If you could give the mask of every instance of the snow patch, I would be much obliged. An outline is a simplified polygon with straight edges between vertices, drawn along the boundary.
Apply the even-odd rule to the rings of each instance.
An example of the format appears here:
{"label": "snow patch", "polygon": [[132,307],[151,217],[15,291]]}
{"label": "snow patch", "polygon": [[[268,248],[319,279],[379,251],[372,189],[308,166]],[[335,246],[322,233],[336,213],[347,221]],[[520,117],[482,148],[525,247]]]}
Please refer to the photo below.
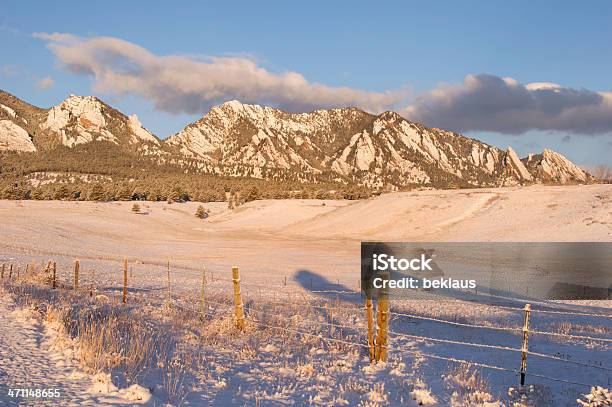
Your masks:
{"label": "snow patch", "polygon": [[133,384],[127,388],[123,389],[119,392],[122,397],[130,401],[139,401],[144,403],[148,402],[151,398],[151,392],[146,388],[137,384]]}
{"label": "snow patch", "polygon": [[116,392],[119,389],[113,384],[110,373],[98,372],[92,379],[92,385],[88,388],[87,392],[93,394],[107,394]]}

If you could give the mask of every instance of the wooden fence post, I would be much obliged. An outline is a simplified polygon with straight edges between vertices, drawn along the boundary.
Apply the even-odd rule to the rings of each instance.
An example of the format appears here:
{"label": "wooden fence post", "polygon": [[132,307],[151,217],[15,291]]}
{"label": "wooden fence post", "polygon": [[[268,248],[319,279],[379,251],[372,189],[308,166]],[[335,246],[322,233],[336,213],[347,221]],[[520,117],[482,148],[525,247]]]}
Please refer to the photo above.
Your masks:
{"label": "wooden fence post", "polygon": [[335,332],[334,327],[333,310],[333,306],[332,302],[328,302],[329,311],[330,329],[330,334],[333,338],[334,330]]}
{"label": "wooden fence post", "polygon": [[366,297],[366,308],[368,328],[368,340],[369,354],[370,360],[372,363],[375,359],[374,331],[373,309],[373,305],[371,297]]}
{"label": "wooden fence post", "polygon": [[127,296],[128,276],[128,260],[124,258],[123,269],[123,295],[122,300],[123,304],[126,304],[127,300]]}
{"label": "wooden fence post", "polygon": [[13,265],[11,262],[10,267],[9,276],[9,280],[12,279],[13,269]]}
{"label": "wooden fence post", "polygon": [[167,290],[167,300],[170,304],[171,300],[171,291],[170,272],[170,263],[168,260],[167,265],[167,281],[168,285]]}
{"label": "wooden fence post", "polygon": [[376,356],[376,360],[386,362],[387,360],[388,325],[389,300],[387,295],[380,295],[377,304],[377,319],[378,331],[376,339],[377,352]]}
{"label": "wooden fence post", "polygon": [[89,296],[92,297],[93,297],[93,293],[95,278],[95,270],[92,268],[90,272],[90,285]]}
{"label": "wooden fence post", "polygon": [[238,329],[243,330],[245,326],[244,314],[244,310],[242,301],[241,297],[240,284],[239,270],[237,266],[232,266],[232,276],[234,292],[235,313],[236,319],[236,325]]}
{"label": "wooden fence post", "polygon": [[521,387],[525,385],[526,366],[526,362],[528,347],[529,321],[530,317],[530,310],[531,312],[530,304],[526,304],[524,308],[525,314],[524,318],[523,333],[523,341],[521,351],[521,362],[520,377],[520,381]]}
{"label": "wooden fence post", "polygon": [[78,290],[79,282],[80,260],[75,260],[74,271],[74,281],[73,288],[74,290]]}
{"label": "wooden fence post", "polygon": [[204,266],[202,273],[202,277],[201,296],[201,306],[202,320],[205,320],[205,296],[206,276],[206,269]]}
{"label": "wooden fence post", "polygon": [[4,280],[5,269],[5,265],[3,262],[1,272],[1,279]]}
{"label": "wooden fence post", "polygon": [[52,266],[52,289],[56,289],[57,285],[56,280],[56,263],[57,262],[53,261]]}

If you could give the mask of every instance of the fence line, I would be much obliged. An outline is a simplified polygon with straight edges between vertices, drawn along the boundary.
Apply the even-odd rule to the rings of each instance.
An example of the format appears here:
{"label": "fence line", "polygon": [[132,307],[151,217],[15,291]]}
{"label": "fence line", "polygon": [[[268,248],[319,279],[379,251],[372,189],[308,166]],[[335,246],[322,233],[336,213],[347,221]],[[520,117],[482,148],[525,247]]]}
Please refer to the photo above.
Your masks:
{"label": "fence line", "polygon": [[[405,350],[410,353],[411,353],[428,358],[443,360],[457,363],[466,364],[471,366],[475,366],[499,371],[503,371],[511,373],[518,375],[520,371],[514,369],[510,369],[493,365],[491,365],[460,359],[450,357],[446,357],[424,353],[417,351]],[[534,373],[526,372],[526,375],[529,376],[537,377],[565,383],[570,384],[584,386],[589,388],[593,386],[593,385],[561,379]]]}
{"label": "fence line", "polygon": [[[452,344],[482,348],[495,349],[521,353],[521,349],[502,346],[500,345],[491,345],[467,342],[413,335],[393,331],[389,331],[390,334],[400,337]],[[595,365],[582,362],[565,359],[551,355],[531,351],[527,351],[527,354],[537,357],[567,363],[609,371],[612,371],[612,369],[604,366]],[[300,314],[295,314],[303,319],[297,322],[308,323],[321,326],[332,326],[332,322],[322,322],[302,317]],[[266,314],[272,317],[283,319],[293,323],[292,317],[279,314]],[[263,310],[248,306],[244,308],[250,312],[266,313]],[[355,329],[355,326],[342,325],[333,323],[333,326],[342,329]],[[223,304],[211,301],[211,303],[224,306],[231,307],[231,304]],[[197,312],[196,310],[190,308],[192,311]]]}
{"label": "fence line", "polygon": [[[612,315],[608,314],[602,314],[583,312],[564,311],[544,310],[532,309],[531,312],[543,314],[548,314],[569,315],[591,317],[600,318],[612,318]],[[494,304],[478,303],[474,304],[485,307],[489,307],[520,312],[524,312],[524,308],[520,308],[507,306],[503,306]],[[560,305],[565,305],[561,303]]]}
{"label": "fence line", "polygon": [[581,366],[595,368],[607,371],[612,371],[612,368],[608,368],[608,367],[590,364],[583,362],[566,359],[561,358],[556,356],[539,353],[537,352],[527,351],[527,354],[537,357],[573,364],[579,365]]}
{"label": "fence line", "polygon": [[[300,335],[307,336],[319,339],[325,341],[329,341],[341,343],[349,345],[363,347],[368,348],[368,345],[361,343],[344,340],[336,338],[332,338],[326,337],[320,334],[313,334],[300,331],[290,328],[273,325],[266,324],[261,321],[251,318],[248,321],[267,328],[284,330],[285,331],[295,333]],[[200,311],[190,307],[179,305],[176,306],[182,309],[191,311],[195,313],[200,313]],[[217,316],[208,312],[204,312],[209,316],[215,317]],[[328,323],[326,324],[321,324],[326,326],[331,325]],[[343,326],[333,325],[337,327],[341,327]],[[316,321],[309,320],[309,322],[314,322]],[[231,312],[231,308],[227,310]],[[355,328],[353,327],[347,327],[348,328]]]}
{"label": "fence line", "polygon": [[421,336],[402,333],[393,331],[389,331],[389,333],[399,337],[436,342],[468,346],[482,348],[495,349],[509,351],[517,352],[521,352],[521,349],[514,348],[497,345],[492,345],[475,343],[458,341],[448,339],[434,338]]}
{"label": "fence line", "polygon": [[[285,320],[293,323],[292,317],[280,314],[272,314],[268,313],[264,310],[259,309],[245,305],[244,308],[247,311],[255,313],[264,313],[269,316]],[[295,314],[294,316],[299,316],[301,319],[297,322],[305,322],[321,326],[332,326],[332,322],[323,322],[310,319],[306,318],[299,314]],[[355,326],[344,325],[333,323],[333,327],[337,328],[348,329],[356,329]],[[231,310],[232,304],[224,304],[207,300],[205,303],[210,303],[222,306],[227,307]],[[191,311],[198,312],[197,310],[181,305],[180,308],[191,310]]]}
{"label": "fence line", "polygon": [[278,329],[286,331],[295,333],[303,336],[307,336],[317,338],[323,340],[341,343],[349,345],[361,347],[366,348],[370,348],[366,344],[354,342],[333,338],[324,337],[321,335],[307,333],[292,329],[278,326],[274,326],[265,324],[260,321],[251,319],[250,321],[258,325],[269,328],[274,329]]}
{"label": "fence line", "polygon": [[[402,337],[412,339],[416,339],[444,343],[466,346],[481,348],[495,349],[521,353],[522,349],[508,347],[497,345],[492,345],[459,341],[438,338],[434,338],[389,331],[389,333],[398,337]],[[582,362],[565,359],[551,355],[530,351],[525,352],[532,356],[568,363],[579,365],[581,366],[595,368],[608,371],[612,371],[612,369],[604,366],[595,365]]]}
{"label": "fence line", "polygon": [[[305,318],[298,314],[294,315],[303,318],[298,322],[307,322],[315,325],[326,326],[333,326],[334,328],[351,329],[355,330],[355,326],[343,325],[331,322],[324,322],[316,321],[311,319]],[[270,314],[265,312],[265,311],[253,309],[245,306],[246,309],[251,310],[255,312],[261,313],[265,313],[266,315],[286,320],[292,322],[292,317],[288,317],[280,314]]]}
{"label": "fence line", "polygon": [[589,388],[594,387],[593,385],[579,382],[575,382],[567,380],[555,378],[539,374],[529,373],[529,372],[525,374],[528,376],[538,377],[558,382],[561,382],[569,384],[578,385],[584,386]]}
{"label": "fence line", "polygon": [[581,339],[585,340],[605,342],[612,343],[612,339],[592,337],[588,336],[570,334],[566,334],[551,332],[535,330],[530,330],[529,333],[532,334],[560,337],[566,338]]}
{"label": "fence line", "polygon": [[522,329],[518,328],[503,327],[483,325],[471,324],[445,320],[431,317],[420,316],[411,314],[393,312],[389,314],[401,317],[405,317],[424,320],[448,324],[458,326],[472,328],[477,328],[497,330],[508,331],[522,332]]}
{"label": "fence line", "polygon": [[[436,322],[458,326],[471,328],[488,329],[506,331],[522,332],[522,328],[514,328],[493,326],[472,324],[462,323],[435,318],[394,312],[390,312],[390,314],[402,317],[406,317]],[[571,338],[607,342],[612,342],[612,339],[594,337],[581,335],[556,333],[529,329],[529,334],[535,334],[552,336],[567,337]]]}
{"label": "fence line", "polygon": [[[341,325],[334,322],[331,310],[345,310],[353,312],[365,311],[365,307],[345,307],[335,306],[331,300],[328,306],[319,306],[306,303],[288,302],[273,302],[272,304],[287,306],[297,306],[330,311],[330,322],[317,321],[304,317],[299,313],[294,315],[301,318],[296,322],[293,317],[280,314],[271,314],[255,305],[243,307],[249,314],[248,321],[265,328],[281,330],[303,336],[315,338],[324,341],[330,341],[369,349],[369,344],[341,339],[328,337],[321,334],[314,334],[287,327],[272,325],[254,317],[252,314],[260,313],[292,323],[301,323],[355,330],[356,326]],[[497,345],[492,345],[413,335],[389,330],[388,333],[394,337],[406,338],[480,348],[517,352],[522,352],[535,357],[607,371],[612,371],[609,367],[596,365],[584,362],[565,359],[557,356],[530,351],[524,348],[520,349]],[[389,312],[390,315],[424,320],[456,326],[480,329],[489,329],[510,332],[521,332],[525,329],[464,323],[400,312]],[[498,366],[424,353],[415,350],[403,349],[404,351],[428,358],[467,364],[484,368],[515,373],[520,371]],[[65,282],[64,287],[69,288],[69,282],[73,280],[73,290],[80,285],[85,286],[87,273],[83,273],[79,282],[79,264],[77,260],[72,277],[69,269],[64,277],[59,270],[54,281]],[[529,334],[611,343],[612,339],[528,329]],[[611,318],[611,315],[563,311],[543,310],[530,310],[535,313]],[[182,309],[191,311],[197,314],[203,314],[215,318],[219,309],[215,309],[213,313],[202,309],[198,310],[173,301],[172,305]],[[571,384],[591,387],[591,385],[547,376],[535,373],[519,372],[531,376]],[[121,287],[111,280],[110,287],[95,290],[116,297],[121,295],[119,291]],[[323,293],[360,295],[361,292],[336,290],[307,290],[306,293]],[[203,299],[201,304],[211,304],[223,307],[231,316],[232,312],[232,302],[222,303]],[[527,309],[485,304],[478,305],[523,312]],[[154,288],[141,287],[138,291],[163,293],[164,287]],[[262,287],[267,290],[273,291],[269,285],[265,286],[257,284],[242,283],[247,286]],[[221,277],[217,277],[214,282],[220,281],[236,283],[236,279],[228,279]],[[34,271],[33,266],[31,272],[19,277],[20,282],[27,280]],[[127,263],[124,268],[124,291],[127,290],[126,267]],[[175,294],[175,299],[182,301],[187,297]],[[92,278],[92,285],[101,283]],[[309,301],[305,295],[301,295],[305,301]],[[41,270],[50,270],[43,266]],[[78,295],[76,291],[69,295]]]}

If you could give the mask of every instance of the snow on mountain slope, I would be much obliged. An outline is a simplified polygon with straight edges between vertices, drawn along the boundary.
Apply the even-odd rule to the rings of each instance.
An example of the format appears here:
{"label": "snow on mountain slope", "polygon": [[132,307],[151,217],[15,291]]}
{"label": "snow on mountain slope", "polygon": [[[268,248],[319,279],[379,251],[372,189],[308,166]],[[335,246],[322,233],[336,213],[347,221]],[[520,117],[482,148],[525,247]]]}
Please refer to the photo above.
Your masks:
{"label": "snow on mountain slope", "polygon": [[307,182],[333,181],[389,190],[413,186],[425,186],[439,188],[490,187],[538,183],[582,183],[591,181],[592,177],[560,154],[547,150],[540,154],[521,160],[510,146],[506,151],[459,134],[435,128],[428,128],[408,120],[393,112],[385,112],[376,116],[355,108],[340,108],[301,113],[288,113],[274,108],[231,101],[212,108],[208,114],[162,142],[142,126],[136,115],[127,116],[93,96],[70,96],[58,105],[47,110],[30,105],[7,93],[0,91],[0,120],[10,121],[12,125],[5,124],[0,140],[4,150],[45,151],[61,145],[71,147],[95,141],[110,142],[132,152],[154,157],[201,172],[221,175]]}
{"label": "snow on mountain slope", "polygon": [[429,129],[405,119],[396,113],[388,112],[375,116],[354,108],[319,110],[309,113],[292,114],[268,107],[231,101],[215,107],[204,117],[165,141],[188,157],[198,159],[222,172],[229,172],[235,175],[263,174],[266,170],[277,169],[288,170],[316,178],[321,174],[371,187],[399,187],[414,184],[426,184],[443,187],[454,186],[489,186],[515,184],[534,180],[513,151],[505,152],[497,148],[457,134],[438,129]]}

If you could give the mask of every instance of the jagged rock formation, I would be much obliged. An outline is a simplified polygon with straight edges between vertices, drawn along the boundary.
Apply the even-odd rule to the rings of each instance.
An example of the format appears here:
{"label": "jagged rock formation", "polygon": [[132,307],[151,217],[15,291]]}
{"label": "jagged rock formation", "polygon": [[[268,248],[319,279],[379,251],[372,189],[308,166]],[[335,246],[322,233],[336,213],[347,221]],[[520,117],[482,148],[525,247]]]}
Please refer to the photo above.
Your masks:
{"label": "jagged rock formation", "polygon": [[215,107],[201,119],[162,142],[142,126],[136,115],[127,116],[94,97],[71,96],[58,105],[47,110],[30,105],[0,90],[0,149],[41,153],[61,146],[71,149],[94,142],[110,143],[123,150],[185,167],[185,171],[224,175],[307,182],[331,181],[377,189],[394,189],[413,186],[426,186],[446,188],[514,185],[538,182],[567,183],[591,181],[591,177],[560,154],[547,150],[542,154],[521,160],[510,146],[506,151],[459,134],[435,128],[431,129],[410,121],[393,112],[373,115],[354,108],[341,108],[294,114],[267,107],[231,101]]}
{"label": "jagged rock formation", "polygon": [[534,178],[524,165],[514,150],[509,146],[508,146],[504,160],[504,164],[507,172],[510,176],[511,179],[515,179],[518,181],[529,182],[533,181]]}
{"label": "jagged rock formation", "polygon": [[585,171],[570,161],[562,155],[549,149],[544,149],[543,154],[531,155],[524,160],[525,164],[534,175],[538,179],[544,182],[561,183],[582,183],[592,181],[593,177]]}
{"label": "jagged rock formation", "polygon": [[225,174],[264,177],[279,170],[290,171],[305,179],[326,175],[334,179],[375,188],[427,185],[439,187],[491,186],[512,185],[551,180],[535,177],[524,165],[512,148],[505,151],[470,138],[439,129],[430,129],[407,120],[392,111],[376,116],[353,108],[320,110],[309,113],[292,114],[271,108],[231,101],[215,107],[204,117],[168,139],[167,143],[177,148],[181,154],[201,161],[208,171]]}
{"label": "jagged rock formation", "polygon": [[27,131],[9,120],[0,120],[0,151],[5,150],[32,152],[37,150],[36,149]]}
{"label": "jagged rock formation", "polygon": [[[0,119],[10,120],[13,124],[20,127],[27,132],[36,149],[44,151],[61,146],[72,147],[94,141],[106,141],[120,146],[131,151],[136,151],[146,154],[161,154],[161,143],[156,137],[142,126],[136,115],[127,116],[94,97],[90,96],[86,97],[71,95],[58,105],[48,109],[41,109],[28,104],[5,92],[0,91]],[[5,136],[3,131],[0,135],[0,140],[5,140]]]}
{"label": "jagged rock formation", "polygon": [[47,114],[46,119],[41,125],[42,129],[56,135],[59,144],[70,147],[80,144],[96,141],[106,141],[118,144],[133,145],[137,146],[142,143],[147,143],[153,146],[159,146],[159,140],[141,125],[138,119],[135,115],[128,117],[107,105],[95,97],[90,96],[84,97],[71,95],[57,106],[50,109]]}
{"label": "jagged rock formation", "polygon": [[[7,93],[0,90],[0,120],[5,122],[0,131],[0,150],[19,151],[34,151],[44,144],[45,135],[40,131],[39,126],[40,119],[45,111],[27,103]],[[35,138],[42,143],[35,142],[33,138]],[[25,138],[29,139],[26,142]],[[33,144],[34,150],[32,148]]]}

